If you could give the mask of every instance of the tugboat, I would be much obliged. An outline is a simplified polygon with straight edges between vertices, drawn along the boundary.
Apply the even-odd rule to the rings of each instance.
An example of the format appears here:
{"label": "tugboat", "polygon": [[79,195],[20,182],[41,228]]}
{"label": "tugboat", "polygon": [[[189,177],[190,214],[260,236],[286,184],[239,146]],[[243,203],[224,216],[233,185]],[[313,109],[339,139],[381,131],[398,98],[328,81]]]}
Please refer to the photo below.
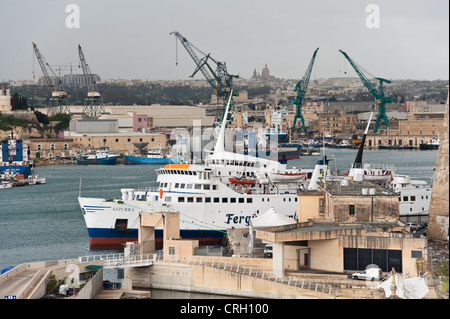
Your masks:
{"label": "tugboat", "polygon": [[421,143],[419,146],[421,151],[422,150],[438,150],[439,148],[440,140],[439,136],[437,139],[433,138],[429,143]]}
{"label": "tugboat", "polygon": [[78,154],[78,155],[76,159],[78,164],[98,164],[111,165],[115,164],[115,162],[119,157],[120,156],[116,153],[110,152],[108,148],[104,148],[106,149],[101,149],[92,154],[82,154],[84,153]]}

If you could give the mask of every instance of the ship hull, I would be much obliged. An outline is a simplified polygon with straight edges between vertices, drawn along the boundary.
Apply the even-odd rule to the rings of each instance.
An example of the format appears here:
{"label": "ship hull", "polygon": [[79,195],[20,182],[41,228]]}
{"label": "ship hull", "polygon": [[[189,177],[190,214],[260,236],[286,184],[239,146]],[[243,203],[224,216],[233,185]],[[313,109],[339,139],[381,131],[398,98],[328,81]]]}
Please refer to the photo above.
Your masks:
{"label": "ship hull", "polygon": [[77,164],[86,165],[114,165],[119,156],[115,156],[113,157],[101,158],[91,159],[77,158]]}
{"label": "ship hull", "polygon": [[8,165],[4,166],[0,166],[0,173],[3,174],[7,172],[9,173],[16,174],[21,174],[25,176],[28,176],[32,174],[32,167],[31,167],[27,165],[13,165],[11,166]]}
{"label": "ship hull", "polygon": [[[207,203],[198,203],[196,199],[191,202],[180,203],[171,201],[170,211],[180,212],[180,237],[184,239],[197,239],[201,245],[222,243],[223,234],[230,228],[249,228],[251,218],[267,211],[270,207],[274,207],[282,213],[295,219],[298,207],[295,194],[271,195],[269,204],[267,194],[248,196],[252,198],[253,205],[234,203],[224,201]],[[146,200],[130,200],[126,199],[118,200],[107,200],[99,198],[93,198],[79,197],[78,199],[88,232],[91,249],[121,248],[127,242],[138,241],[139,212],[162,212],[167,211],[167,205],[159,200],[153,200],[160,196],[159,192],[149,192]],[[156,227],[155,232],[156,245],[162,244],[162,228]],[[163,196],[177,196],[182,194],[165,192]],[[206,197],[211,195],[202,195],[198,194],[197,197]]]}
{"label": "ship hull", "polygon": [[181,158],[177,157],[169,158],[152,158],[135,156],[131,156],[125,155],[125,158],[127,162],[127,164],[138,164],[136,165],[143,164],[177,164],[182,163]]}
{"label": "ship hull", "polygon": [[[90,249],[94,250],[111,249],[120,249],[124,247],[127,242],[138,242],[138,229],[130,229],[122,231],[115,229],[110,229],[88,228]],[[194,230],[180,229],[180,237],[184,239],[198,240],[200,245],[208,245],[221,244],[223,239],[223,234],[222,232],[207,230]],[[155,247],[163,247],[163,229],[155,229]]]}
{"label": "ship hull", "polygon": [[439,149],[439,145],[433,144],[420,144],[419,147],[420,145],[420,150],[437,150]]}

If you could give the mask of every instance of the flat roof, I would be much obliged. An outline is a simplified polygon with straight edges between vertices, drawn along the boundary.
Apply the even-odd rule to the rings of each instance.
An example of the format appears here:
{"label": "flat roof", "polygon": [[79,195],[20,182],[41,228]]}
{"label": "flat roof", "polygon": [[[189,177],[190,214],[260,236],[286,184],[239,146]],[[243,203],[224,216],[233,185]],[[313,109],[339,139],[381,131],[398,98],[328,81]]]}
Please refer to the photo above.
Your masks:
{"label": "flat roof", "polygon": [[316,240],[335,239],[342,235],[352,235],[361,236],[367,233],[379,231],[399,231],[403,229],[404,225],[397,220],[395,221],[367,222],[355,223],[323,222],[310,222],[273,227],[261,228],[256,229],[256,237],[265,240],[273,242],[291,242],[309,240]]}

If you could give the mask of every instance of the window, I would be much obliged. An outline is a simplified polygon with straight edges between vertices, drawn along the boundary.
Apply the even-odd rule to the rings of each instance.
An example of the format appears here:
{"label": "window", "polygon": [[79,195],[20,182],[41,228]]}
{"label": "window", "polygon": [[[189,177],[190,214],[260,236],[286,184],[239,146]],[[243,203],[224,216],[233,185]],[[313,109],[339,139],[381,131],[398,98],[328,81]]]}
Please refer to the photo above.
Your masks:
{"label": "window", "polygon": [[40,144],[37,145],[37,150],[42,150],[42,145]]}
{"label": "window", "polygon": [[186,187],[186,189],[192,189],[192,184],[187,184]]}
{"label": "window", "polygon": [[195,184],[194,187],[196,189],[201,189],[201,186],[203,185],[199,184]]}
{"label": "window", "polygon": [[187,202],[191,203],[194,202],[193,197],[188,197],[187,200]]}
{"label": "window", "polygon": [[169,247],[169,255],[175,255],[175,247]]}
{"label": "window", "polygon": [[220,202],[220,198],[216,197],[214,199],[214,203],[219,203]]}
{"label": "window", "polygon": [[222,198],[222,203],[227,203],[228,202],[228,198]]}
{"label": "window", "polygon": [[51,144],[50,148],[51,150],[55,150],[55,144]]}
{"label": "window", "polygon": [[247,203],[252,203],[252,198],[247,198]]}
{"label": "window", "polygon": [[213,185],[213,190],[217,190],[217,185]]}
{"label": "window", "polygon": [[197,203],[202,203],[202,197],[197,197],[196,200]]}
{"label": "window", "polygon": [[204,185],[204,190],[210,190],[210,185]]}
{"label": "window", "polygon": [[175,183],[175,188],[179,188],[179,183]]}
{"label": "window", "polygon": [[68,144],[64,144],[63,148],[64,150],[68,150]]}
{"label": "window", "polygon": [[355,206],[353,205],[349,205],[349,214],[350,216],[354,216],[355,214]]}
{"label": "window", "polygon": [[211,198],[210,197],[206,197],[205,199],[205,203],[210,203],[211,202]]}
{"label": "window", "polygon": [[408,196],[403,196],[403,201],[408,201]]}
{"label": "window", "polygon": [[165,202],[171,202],[171,197],[170,196],[166,196],[165,198]]}
{"label": "window", "polygon": [[324,200],[325,202],[324,198],[319,198],[319,213],[322,214],[324,213]]}
{"label": "window", "polygon": [[178,197],[178,202],[184,202],[184,197]]}
{"label": "window", "polygon": [[184,189],[185,187],[185,185],[186,184],[182,183],[179,185],[181,186],[179,187]]}
{"label": "window", "polygon": [[411,196],[411,199],[409,200],[414,201],[416,200],[416,197],[415,196]]}
{"label": "window", "polygon": [[240,203],[244,203],[245,202],[244,198],[239,198],[238,201]]}
{"label": "window", "polygon": [[230,203],[236,203],[236,198],[230,198]]}

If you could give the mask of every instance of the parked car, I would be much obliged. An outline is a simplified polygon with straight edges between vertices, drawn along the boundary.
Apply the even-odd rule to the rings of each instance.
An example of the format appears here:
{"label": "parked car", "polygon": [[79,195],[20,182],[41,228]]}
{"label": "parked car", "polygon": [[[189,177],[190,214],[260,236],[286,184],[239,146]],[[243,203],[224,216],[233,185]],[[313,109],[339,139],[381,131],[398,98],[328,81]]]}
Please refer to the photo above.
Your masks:
{"label": "parked car", "polygon": [[428,223],[426,222],[420,224],[420,229],[426,229],[428,227]]}
{"label": "parked car", "polygon": [[379,268],[370,268],[363,271],[355,273],[352,274],[352,278],[355,279],[364,280],[379,281],[381,277],[382,273],[381,269]]}
{"label": "parked car", "polygon": [[273,249],[272,245],[266,245],[264,249],[264,257],[267,258],[271,258],[273,255]]}
{"label": "parked car", "polygon": [[407,223],[407,227],[408,226],[410,227],[410,231],[416,231],[420,229],[420,226],[415,223]]}

